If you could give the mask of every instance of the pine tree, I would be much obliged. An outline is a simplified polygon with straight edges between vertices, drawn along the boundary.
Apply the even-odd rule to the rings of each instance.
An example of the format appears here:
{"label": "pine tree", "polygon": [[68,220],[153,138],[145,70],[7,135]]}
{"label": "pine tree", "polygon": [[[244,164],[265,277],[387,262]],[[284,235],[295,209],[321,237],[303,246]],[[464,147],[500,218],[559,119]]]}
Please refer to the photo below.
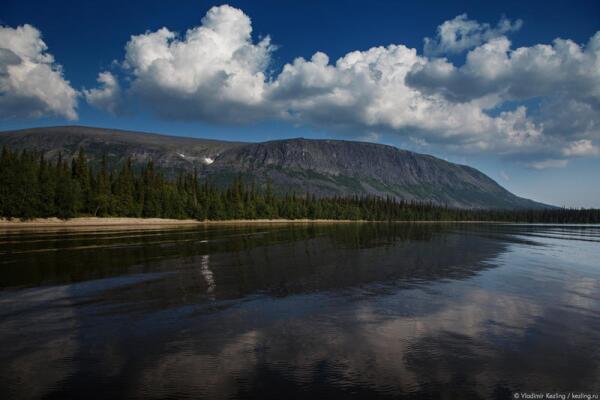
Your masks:
{"label": "pine tree", "polygon": [[73,180],[71,171],[70,171],[66,161],[62,161],[62,157],[59,157],[56,168],[57,185],[55,193],[55,201],[58,218],[71,218],[77,216],[77,207],[80,202],[80,186]]}
{"label": "pine tree", "polygon": [[55,167],[50,163],[46,161],[43,154],[40,156],[38,177],[39,195],[40,198],[38,211],[38,215],[45,218],[57,215],[57,209],[55,203],[57,184]]}
{"label": "pine tree", "polygon": [[[102,157],[100,170],[95,178],[91,196],[91,212],[93,216],[109,216],[113,210],[113,200],[111,190],[110,176],[108,171],[107,158],[105,154]],[[120,209],[116,208],[115,215],[125,215]]]}
{"label": "pine tree", "polygon": [[166,179],[151,161],[139,172],[135,172],[130,158],[123,164],[118,172],[108,167],[106,156],[102,157],[100,169],[94,172],[88,163],[83,150],[71,161],[70,167],[60,152],[56,163],[49,163],[42,154],[24,151],[20,153],[12,152],[5,146],[0,153],[0,216],[11,218],[57,217],[68,218],[83,215],[110,216],[131,216],[212,219],[255,218],[304,218],[359,219],[383,221],[414,220],[439,220],[452,221],[471,220],[484,221],[574,223],[600,223],[600,209],[467,210],[429,203],[398,201],[393,197],[357,196],[347,197],[319,198],[310,193],[300,196],[290,193],[280,196],[274,195],[271,180],[267,176],[265,189],[261,191],[253,180],[247,185],[241,175],[236,176],[226,190],[220,190],[206,179],[200,182],[197,173],[180,172],[175,179]]}

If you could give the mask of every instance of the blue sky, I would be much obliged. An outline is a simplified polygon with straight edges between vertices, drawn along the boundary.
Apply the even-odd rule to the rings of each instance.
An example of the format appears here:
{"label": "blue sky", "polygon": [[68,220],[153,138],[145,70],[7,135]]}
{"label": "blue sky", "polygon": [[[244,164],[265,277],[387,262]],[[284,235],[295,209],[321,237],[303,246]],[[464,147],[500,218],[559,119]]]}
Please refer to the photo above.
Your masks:
{"label": "blue sky", "polygon": [[164,1],[96,2],[65,1],[33,2],[8,0],[0,12],[0,115],[0,130],[59,124],[78,124],[232,140],[259,141],[290,137],[331,138],[375,141],[430,154],[478,168],[516,194],[557,205],[600,208],[600,186],[596,175],[600,168],[600,39],[600,3],[593,1],[543,2],[370,2],[235,1],[231,2],[179,1],[175,6]]}

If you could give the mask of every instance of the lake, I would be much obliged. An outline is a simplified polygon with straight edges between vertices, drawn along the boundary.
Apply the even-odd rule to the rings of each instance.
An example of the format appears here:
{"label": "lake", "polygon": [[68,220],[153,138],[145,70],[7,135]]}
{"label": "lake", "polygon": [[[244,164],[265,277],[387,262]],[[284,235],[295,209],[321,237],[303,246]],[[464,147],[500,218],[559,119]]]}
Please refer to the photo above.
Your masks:
{"label": "lake", "polygon": [[0,399],[73,398],[99,399],[234,398],[312,399],[383,398],[510,398],[514,392],[600,392],[600,226],[354,223],[302,225],[208,226],[145,230],[136,229],[0,231]]}

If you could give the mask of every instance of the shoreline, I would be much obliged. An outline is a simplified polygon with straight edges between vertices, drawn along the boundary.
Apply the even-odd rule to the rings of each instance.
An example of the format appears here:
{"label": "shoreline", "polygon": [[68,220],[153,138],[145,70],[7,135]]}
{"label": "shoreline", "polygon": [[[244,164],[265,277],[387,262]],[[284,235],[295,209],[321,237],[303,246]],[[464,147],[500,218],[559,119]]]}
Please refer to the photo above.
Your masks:
{"label": "shoreline", "polygon": [[[283,224],[321,224],[340,223],[344,224],[349,223],[379,223],[387,221],[351,220],[321,219],[250,219],[228,220],[204,220],[182,219],[142,218],[112,217],[78,217],[64,220],[57,218],[37,218],[23,221],[19,219],[0,219],[0,228],[29,228],[92,227],[134,227],[187,226],[218,225]],[[495,223],[488,221],[390,221],[397,223]]]}
{"label": "shoreline", "polygon": [[205,220],[183,219],[143,218],[111,217],[78,217],[64,220],[57,218],[36,218],[29,220],[14,219],[10,220],[0,218],[0,228],[39,228],[84,227],[137,227],[141,228],[188,226],[217,225],[235,225],[258,224],[296,224],[319,223],[356,223],[375,222],[377,221],[354,220],[314,219],[249,219],[227,220]]}
{"label": "shoreline", "polygon": [[0,228],[44,227],[91,227],[96,226],[100,227],[107,226],[152,226],[185,225],[197,225],[199,221],[188,219],[184,220],[153,218],[133,218],[109,217],[105,218],[97,217],[79,217],[64,220],[54,217],[52,218],[36,218],[29,220],[11,219],[13,220],[4,219],[0,219]]}
{"label": "shoreline", "polygon": [[38,231],[50,230],[54,231],[64,229],[86,231],[94,230],[99,231],[104,231],[116,228],[126,230],[149,230],[172,229],[183,227],[219,226],[270,225],[347,224],[382,223],[413,224],[494,224],[498,225],[513,224],[542,225],[587,225],[589,224],[566,223],[532,223],[497,221],[471,221],[467,220],[459,221],[429,220],[413,221],[409,220],[383,221],[359,220],[313,219],[253,219],[219,220],[172,219],[152,218],[102,217],[80,217],[64,220],[55,217],[51,218],[37,218],[23,221],[19,219],[8,220],[0,217],[0,232],[12,232],[40,230]]}

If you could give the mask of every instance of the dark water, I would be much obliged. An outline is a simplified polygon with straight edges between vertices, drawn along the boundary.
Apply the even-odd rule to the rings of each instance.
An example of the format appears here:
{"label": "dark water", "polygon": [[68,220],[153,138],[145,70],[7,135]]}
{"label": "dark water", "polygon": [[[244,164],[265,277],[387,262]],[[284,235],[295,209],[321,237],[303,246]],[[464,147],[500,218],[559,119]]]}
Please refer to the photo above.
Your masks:
{"label": "dark water", "polygon": [[600,226],[350,224],[264,227],[210,227],[147,231],[129,230],[0,233],[0,398],[103,398],[281,398],[510,398],[513,391],[569,391],[600,392]]}

